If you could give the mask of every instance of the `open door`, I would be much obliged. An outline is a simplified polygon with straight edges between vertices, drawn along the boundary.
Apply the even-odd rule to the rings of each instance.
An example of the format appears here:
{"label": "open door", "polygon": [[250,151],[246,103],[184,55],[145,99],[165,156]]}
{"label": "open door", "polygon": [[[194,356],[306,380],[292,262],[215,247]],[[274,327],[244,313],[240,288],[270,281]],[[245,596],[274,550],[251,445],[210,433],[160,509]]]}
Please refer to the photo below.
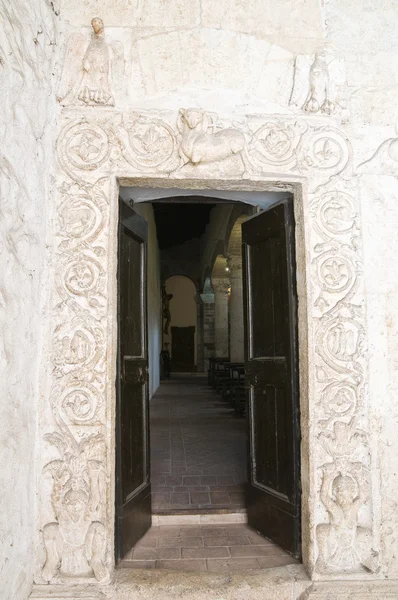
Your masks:
{"label": "open door", "polygon": [[151,527],[151,497],[150,474],[149,435],[148,357],[147,351],[146,268],[147,238],[147,222],[120,200],[119,219],[118,274],[118,347],[117,372],[116,456],[116,553],[118,559],[123,557],[145,533]]}
{"label": "open door", "polygon": [[245,366],[249,392],[249,484],[247,509],[249,525],[298,558],[301,552],[300,509],[300,446],[298,376],[297,306],[294,241],[294,220],[292,202],[287,200],[243,222],[242,227],[243,259],[244,267],[243,274],[246,336]]}

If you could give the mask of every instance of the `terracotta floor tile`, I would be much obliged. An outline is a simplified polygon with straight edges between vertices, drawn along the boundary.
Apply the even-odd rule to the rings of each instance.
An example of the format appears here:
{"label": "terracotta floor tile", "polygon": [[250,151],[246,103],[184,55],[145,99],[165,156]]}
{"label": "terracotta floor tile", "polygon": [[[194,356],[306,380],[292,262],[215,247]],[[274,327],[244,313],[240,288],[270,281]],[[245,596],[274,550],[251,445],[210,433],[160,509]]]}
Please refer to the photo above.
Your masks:
{"label": "terracotta floor tile", "polygon": [[220,535],[216,537],[204,537],[204,546],[236,546],[251,545],[247,537],[243,536],[236,537]]}
{"label": "terracotta floor tile", "polygon": [[273,545],[261,545],[257,546],[249,545],[245,545],[243,546],[231,546],[230,549],[232,557],[254,558],[268,556],[286,556],[285,552],[277,546]]}
{"label": "terracotta floor tile", "polygon": [[203,547],[203,537],[185,537],[179,536],[181,537],[158,537],[158,547],[175,547],[192,548]]}
{"label": "terracotta floor tile", "polygon": [[191,499],[191,503],[194,504],[201,505],[210,504],[210,494],[207,492],[191,492],[190,495]]}
{"label": "terracotta floor tile", "polygon": [[183,547],[181,551],[182,551],[182,559],[205,558],[226,558],[230,557],[230,553],[228,547],[217,547],[195,548],[187,548]]}
{"label": "terracotta floor tile", "polygon": [[174,492],[170,494],[170,501],[172,505],[187,506],[189,506],[190,502],[190,497],[189,493],[179,492]]}

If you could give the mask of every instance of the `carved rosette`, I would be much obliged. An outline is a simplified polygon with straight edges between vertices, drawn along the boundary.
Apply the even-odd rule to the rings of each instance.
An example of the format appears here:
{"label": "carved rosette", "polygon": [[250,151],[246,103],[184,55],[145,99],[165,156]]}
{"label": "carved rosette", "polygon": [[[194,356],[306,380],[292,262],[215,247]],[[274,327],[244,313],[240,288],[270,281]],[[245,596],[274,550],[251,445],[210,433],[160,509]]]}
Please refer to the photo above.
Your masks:
{"label": "carved rosette", "polygon": [[[240,162],[257,183],[264,177],[306,182],[313,191],[309,196],[311,281],[312,299],[308,309],[310,328],[316,338],[310,361],[315,361],[315,390],[310,388],[310,449],[317,469],[312,531],[317,543],[315,570],[337,573],[377,569],[376,552],[372,546],[372,505],[369,484],[370,457],[365,404],[365,319],[361,270],[360,217],[357,191],[349,185],[351,149],[344,133],[314,118],[247,116],[239,122],[223,119],[216,121],[226,126],[214,132],[215,118],[202,111],[186,112],[190,131],[178,129],[176,114],[156,111],[126,112],[97,108],[81,110],[81,118],[70,120],[66,110],[57,146],[58,155],[56,226],[53,260],[55,287],[52,301],[51,362],[52,384],[42,412],[41,428],[44,439],[43,474],[39,484],[43,510],[40,526],[44,556],[36,582],[91,578],[106,581],[113,562],[113,515],[111,505],[114,466],[112,462],[113,399],[106,396],[112,377],[107,324],[113,318],[109,315],[108,278],[115,278],[113,250],[115,242],[109,240],[110,215],[118,214],[111,191],[115,176],[146,178],[151,174],[168,175],[175,188],[186,174],[181,168],[182,159],[189,169],[200,161],[202,177],[219,170],[227,181],[243,177],[235,165]],[[215,294],[228,294],[228,278],[212,282]]]}

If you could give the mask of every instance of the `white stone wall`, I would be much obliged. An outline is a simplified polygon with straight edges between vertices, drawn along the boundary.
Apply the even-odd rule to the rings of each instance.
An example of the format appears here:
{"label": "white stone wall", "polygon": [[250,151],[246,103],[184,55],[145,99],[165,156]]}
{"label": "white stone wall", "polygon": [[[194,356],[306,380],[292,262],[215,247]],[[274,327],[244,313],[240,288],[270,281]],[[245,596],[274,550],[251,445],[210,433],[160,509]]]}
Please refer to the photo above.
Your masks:
{"label": "white stone wall", "polygon": [[[179,134],[178,108],[194,106],[219,113],[218,129],[237,126],[251,143],[254,179],[276,173],[276,179],[292,172],[307,185],[310,180],[314,223],[321,228],[316,231],[303,224],[306,236],[318,242],[306,259],[313,260],[308,295],[322,302],[309,311],[327,313],[325,302],[340,295],[317,289],[317,255],[334,230],[335,253],[350,251],[360,284],[348,301],[357,304],[361,327],[366,306],[367,325],[356,349],[360,361],[352,364],[353,374],[365,373],[359,412],[370,418],[350,425],[356,450],[363,431],[370,431],[371,470],[370,499],[363,523],[372,523],[372,545],[376,558],[366,566],[378,577],[398,577],[397,536],[398,527],[397,428],[397,336],[396,217],[398,154],[398,102],[397,6],[395,0],[327,0],[250,0],[178,0],[166,2],[162,0],[61,0],[61,16],[65,33],[83,34],[88,40],[90,19],[97,14],[105,20],[107,40],[113,44],[112,85],[117,109],[169,110],[160,131],[165,140],[172,129],[171,146]],[[3,469],[1,523],[4,563],[0,587],[5,598],[26,599],[33,567],[33,549],[35,408],[39,394],[39,361],[42,357],[43,422],[40,440],[46,454],[48,445],[42,437],[55,427],[49,405],[49,356],[41,353],[46,324],[48,282],[45,249],[59,223],[51,213],[49,174],[54,156],[54,92],[49,81],[65,56],[66,36],[55,36],[54,23],[58,9],[53,1],[0,1],[1,43],[0,83],[4,100],[1,111],[2,153],[1,258],[6,267],[0,272],[2,396],[1,443]],[[312,492],[311,509],[303,517],[316,515],[314,522],[305,522],[305,537],[310,550],[309,567],[313,569],[317,554],[315,525],[331,523],[319,496],[322,477],[317,469],[326,459],[318,439],[324,400],[320,390],[327,385],[321,356],[311,345],[316,327],[311,321],[309,352],[319,363],[312,363],[308,377],[313,413],[305,415],[312,430],[303,432],[304,446],[310,441],[316,450],[305,458],[303,488]],[[309,70],[315,54],[326,42],[329,55],[330,98],[337,106],[331,118],[320,110],[313,115],[302,111],[309,87]],[[299,164],[283,163],[283,138],[279,147],[264,127],[271,114],[277,123],[304,124],[312,131],[299,150]],[[82,134],[64,134],[60,155],[64,178],[78,174],[77,181],[92,183],[102,174],[92,158],[83,152],[68,163],[69,142],[82,141]],[[360,201],[351,215],[347,202],[338,222],[317,213],[337,189]],[[154,174],[159,166],[126,151],[126,135],[115,112],[113,127],[124,137],[121,146],[131,162],[130,172]],[[339,457],[350,445],[329,428],[329,447]],[[41,467],[58,456],[55,451],[37,466],[38,488],[49,503],[51,488],[42,489]],[[343,212],[351,229],[359,223],[363,241],[340,231]],[[325,167],[343,147],[348,149],[340,164],[345,173]],[[221,177],[223,169],[211,163],[202,171],[202,180]],[[98,107],[82,107],[69,113],[69,118],[77,119],[85,109],[95,122]],[[97,163],[107,160],[107,174],[118,159],[114,146]],[[322,145],[315,129],[326,126],[329,146]],[[138,135],[146,130],[145,119],[134,126]],[[263,163],[256,161],[256,151],[268,152]],[[167,171],[159,158],[160,173],[176,170],[179,161]],[[269,147],[277,154],[282,162],[272,163]],[[113,109],[105,108],[101,118],[106,123]],[[106,145],[99,128],[94,131],[101,146]],[[112,530],[112,507],[108,506],[107,524]],[[244,171],[229,170],[227,176],[241,177]],[[297,130],[291,139],[294,145],[303,135]],[[69,81],[80,77],[74,64]],[[44,560],[42,550],[37,559],[39,572]],[[83,196],[71,186],[70,198]],[[160,143],[148,136],[146,147]],[[113,465],[111,446],[107,464]],[[36,529],[49,522],[46,516]],[[174,147],[169,156],[179,156]],[[55,248],[50,260],[57,261]]]}
{"label": "white stone wall", "polygon": [[50,219],[51,184],[49,176],[54,160],[54,139],[56,107],[52,76],[57,70],[56,60],[58,56],[55,9],[44,1],[2,0],[0,4],[0,80],[1,98],[0,121],[0,342],[0,569],[0,596],[6,600],[25,600],[32,586],[34,565],[35,497],[35,465],[34,461],[39,390],[39,367],[42,357],[45,328],[45,313],[49,287],[46,260],[46,228]]}

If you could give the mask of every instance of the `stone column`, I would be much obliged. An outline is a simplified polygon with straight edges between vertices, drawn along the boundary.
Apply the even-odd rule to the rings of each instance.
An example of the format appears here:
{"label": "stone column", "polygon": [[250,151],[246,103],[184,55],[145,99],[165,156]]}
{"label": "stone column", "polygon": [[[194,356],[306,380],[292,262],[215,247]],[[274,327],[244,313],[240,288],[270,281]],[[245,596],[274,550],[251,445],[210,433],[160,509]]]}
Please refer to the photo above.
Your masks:
{"label": "stone column", "polygon": [[203,335],[204,357],[204,371],[207,372],[209,365],[209,358],[215,356],[215,342],[214,319],[214,293],[203,293],[201,296],[203,311]]}
{"label": "stone column", "polygon": [[227,357],[229,353],[228,316],[228,290],[230,286],[229,278],[217,278],[212,280],[212,285],[214,292],[215,316],[215,357]]}
{"label": "stone column", "polygon": [[197,307],[197,322],[196,341],[197,351],[196,355],[197,371],[202,373],[204,370],[204,346],[203,307],[202,301],[200,293],[197,293],[196,299]]}
{"label": "stone column", "polygon": [[232,362],[244,362],[244,327],[243,304],[243,291],[242,268],[242,260],[241,256],[232,256],[228,258],[227,264],[230,270],[229,274],[231,286],[230,299],[230,357]]}

